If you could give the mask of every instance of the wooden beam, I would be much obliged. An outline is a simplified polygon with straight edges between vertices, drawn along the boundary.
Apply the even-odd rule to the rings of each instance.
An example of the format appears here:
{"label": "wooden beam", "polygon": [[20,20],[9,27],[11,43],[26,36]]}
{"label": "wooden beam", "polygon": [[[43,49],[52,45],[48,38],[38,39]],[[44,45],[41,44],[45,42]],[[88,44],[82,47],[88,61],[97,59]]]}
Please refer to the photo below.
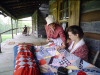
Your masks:
{"label": "wooden beam", "polygon": [[33,21],[31,20],[17,20],[20,21]]}
{"label": "wooden beam", "polygon": [[39,0],[35,0],[33,1],[34,0],[31,1],[26,0],[28,1],[22,1],[14,0],[8,1],[9,0],[5,1],[2,1],[2,3],[11,4],[12,4],[12,3],[16,5],[19,4],[32,3],[42,2]]}
{"label": "wooden beam", "polygon": [[24,8],[14,9],[8,10],[13,12],[16,11],[14,12],[26,11],[28,12],[29,10],[32,11],[37,9],[32,7],[31,7],[28,7]]}
{"label": "wooden beam", "polygon": [[5,12],[10,16],[12,16],[12,18],[16,19],[11,13],[6,10],[1,6],[0,5],[0,10],[1,10]]}
{"label": "wooden beam", "polygon": [[84,37],[88,38],[97,39],[95,40],[100,40],[100,34],[92,33],[85,32],[84,35]]}
{"label": "wooden beam", "polygon": [[22,14],[24,15],[19,15],[15,17],[18,19],[19,19],[27,17],[31,17],[33,15],[29,14]]}
{"label": "wooden beam", "polygon": [[91,22],[96,21],[100,21],[100,10],[97,10],[99,11],[95,11],[86,13],[81,14],[81,22]]}
{"label": "wooden beam", "polygon": [[28,7],[32,6],[33,7],[39,7],[39,5],[35,5],[31,4],[33,5],[26,5],[16,6],[8,9],[16,9]]}
{"label": "wooden beam", "polygon": [[[22,6],[27,5],[39,5],[40,1],[35,1],[37,2],[33,1],[29,1],[27,2],[21,2],[11,3],[7,5],[7,7],[14,7],[21,6],[24,5]],[[5,7],[6,7],[6,6],[5,6]]]}

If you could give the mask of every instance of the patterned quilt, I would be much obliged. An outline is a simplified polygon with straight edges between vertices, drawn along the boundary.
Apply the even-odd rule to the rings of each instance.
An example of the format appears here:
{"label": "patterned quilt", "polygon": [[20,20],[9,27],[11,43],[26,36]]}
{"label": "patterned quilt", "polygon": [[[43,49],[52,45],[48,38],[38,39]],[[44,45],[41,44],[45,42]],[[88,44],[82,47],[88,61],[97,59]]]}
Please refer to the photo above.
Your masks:
{"label": "patterned quilt", "polygon": [[[56,51],[58,50],[55,50],[55,46],[57,46],[53,44],[41,46],[35,46],[33,50],[32,47],[32,45],[25,45],[19,44],[18,47],[17,51],[18,49],[18,51],[16,59],[16,63],[14,71],[14,75],[41,75],[39,74],[46,75],[57,75],[57,71],[60,66],[61,68],[61,66],[66,68],[70,70],[71,68],[71,72],[75,74],[71,74],[73,75],[77,75],[76,74],[82,71],[83,72],[87,74],[88,75],[100,75],[100,69],[87,62],[86,62],[78,57],[74,55],[71,55],[68,51],[64,49],[60,50]],[[38,60],[35,60],[35,59],[31,52],[29,51],[34,50],[35,50],[34,53],[35,51],[36,59]],[[38,62],[39,66],[39,68],[36,63],[37,62]],[[70,73],[68,74],[70,75]]]}

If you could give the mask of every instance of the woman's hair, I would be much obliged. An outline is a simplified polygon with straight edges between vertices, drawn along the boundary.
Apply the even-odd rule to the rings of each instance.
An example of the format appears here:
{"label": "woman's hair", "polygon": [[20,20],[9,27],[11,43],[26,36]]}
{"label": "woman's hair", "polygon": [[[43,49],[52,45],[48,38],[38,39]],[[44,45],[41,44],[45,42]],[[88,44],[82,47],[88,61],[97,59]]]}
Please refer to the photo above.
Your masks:
{"label": "woman's hair", "polygon": [[75,35],[78,34],[79,36],[79,38],[83,38],[84,33],[83,32],[83,31],[79,26],[75,25],[71,26],[67,29],[67,32],[73,32],[71,33]]}

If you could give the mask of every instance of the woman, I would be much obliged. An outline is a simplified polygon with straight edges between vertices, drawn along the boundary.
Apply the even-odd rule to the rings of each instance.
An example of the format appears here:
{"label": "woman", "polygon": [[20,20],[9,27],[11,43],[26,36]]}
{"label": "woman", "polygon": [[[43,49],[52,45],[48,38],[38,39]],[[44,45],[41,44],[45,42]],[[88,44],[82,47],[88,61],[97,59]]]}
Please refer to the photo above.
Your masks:
{"label": "woman", "polygon": [[68,44],[68,47],[70,54],[73,54],[77,56],[86,61],[88,61],[88,49],[83,39],[83,36],[84,34],[82,30],[79,26],[73,25],[74,26],[70,26],[68,29],[68,33],[70,40]]}
{"label": "woman", "polygon": [[67,46],[65,45],[66,41],[66,38],[65,37],[63,28],[59,25],[55,23],[55,20],[53,15],[48,15],[50,16],[46,17],[47,25],[46,23],[45,28],[47,36],[47,40],[45,41],[49,42],[52,41],[57,45],[56,50],[63,49]]}

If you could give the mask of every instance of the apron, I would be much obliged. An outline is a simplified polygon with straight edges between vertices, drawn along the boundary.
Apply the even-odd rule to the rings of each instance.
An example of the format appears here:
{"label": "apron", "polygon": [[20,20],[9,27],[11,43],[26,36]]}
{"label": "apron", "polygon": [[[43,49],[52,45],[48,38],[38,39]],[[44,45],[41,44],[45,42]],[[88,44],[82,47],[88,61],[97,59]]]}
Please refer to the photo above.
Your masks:
{"label": "apron", "polygon": [[54,41],[54,44],[58,46],[61,46],[62,42],[63,42],[61,38],[59,37],[55,39],[50,38],[51,41]]}

